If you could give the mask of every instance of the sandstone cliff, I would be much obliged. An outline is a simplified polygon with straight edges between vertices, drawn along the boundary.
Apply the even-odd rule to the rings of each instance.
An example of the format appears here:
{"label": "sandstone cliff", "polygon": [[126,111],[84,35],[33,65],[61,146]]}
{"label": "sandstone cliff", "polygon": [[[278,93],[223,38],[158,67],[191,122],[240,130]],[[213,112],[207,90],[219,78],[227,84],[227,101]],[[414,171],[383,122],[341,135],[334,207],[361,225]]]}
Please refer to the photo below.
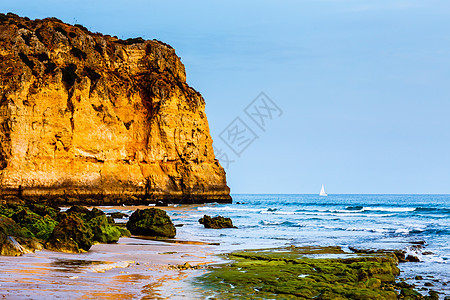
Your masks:
{"label": "sandstone cliff", "polygon": [[93,198],[99,203],[122,202],[150,202],[162,199],[189,202],[231,202],[224,171],[215,158],[202,96],[187,84],[184,66],[172,47],[156,40],[146,41],[140,38],[124,40],[98,33],[92,33],[80,25],[71,26],[54,18],[31,20],[11,14],[0,14],[0,182],[1,194],[19,194],[26,198]]}

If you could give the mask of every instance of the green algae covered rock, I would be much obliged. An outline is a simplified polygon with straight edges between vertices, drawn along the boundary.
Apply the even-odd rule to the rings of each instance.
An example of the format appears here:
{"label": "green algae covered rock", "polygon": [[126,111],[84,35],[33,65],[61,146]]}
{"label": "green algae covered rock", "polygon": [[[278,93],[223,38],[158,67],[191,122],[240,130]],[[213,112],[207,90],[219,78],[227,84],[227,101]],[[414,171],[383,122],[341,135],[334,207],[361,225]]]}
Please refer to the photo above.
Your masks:
{"label": "green algae covered rock", "polygon": [[213,218],[207,215],[205,215],[200,219],[198,221],[199,223],[204,225],[205,228],[219,229],[226,228],[235,228],[237,227],[233,226],[232,221],[230,218],[226,218],[222,216],[218,216]]}
{"label": "green algae covered rock", "polygon": [[25,253],[29,253],[42,249],[42,244],[34,238],[34,234],[26,228],[22,227],[13,220],[13,219],[1,216],[0,217],[0,254],[3,255],[13,256],[17,256],[21,255]]}
{"label": "green algae covered rock", "polygon": [[93,241],[101,243],[113,243],[117,242],[122,235],[120,231],[116,226],[112,226],[108,221],[106,215],[100,215],[93,218],[86,224],[91,228],[93,235]]}
{"label": "green algae covered rock", "polygon": [[104,212],[94,207],[90,210],[83,206],[74,205],[63,214],[66,215],[75,215],[84,221],[86,225],[90,228],[93,234],[93,243],[113,243],[117,242],[122,235],[120,230],[112,223],[108,219]]}
{"label": "green algae covered rock", "polygon": [[12,215],[12,219],[18,224],[22,227],[24,227],[31,231],[36,238],[43,240],[47,240],[50,236],[53,231],[54,227],[57,225],[57,221],[53,220],[49,215],[42,216],[35,213],[27,209],[22,209]]}
{"label": "green algae covered rock", "polygon": [[35,213],[41,216],[48,216],[52,218],[53,219],[55,219],[60,210],[59,208],[52,207],[40,204],[30,204],[29,207],[30,210]]}
{"label": "green algae covered rock", "polygon": [[170,218],[165,211],[160,209],[154,208],[150,208],[142,210],[138,209],[131,215],[127,224],[127,229],[134,235],[152,236],[173,238],[176,234],[176,230]]}
{"label": "green algae covered rock", "polygon": [[88,251],[94,242],[93,238],[94,236],[90,227],[80,218],[74,214],[67,214],[54,229],[46,245],[47,249],[54,251],[73,253],[78,253]]}
{"label": "green algae covered rock", "polygon": [[0,204],[0,216],[4,216],[9,218],[17,211],[13,208],[9,207],[9,206],[4,204]]}
{"label": "green algae covered rock", "polygon": [[50,250],[57,251],[78,253],[88,251],[93,243],[116,243],[121,236],[130,236],[130,232],[126,229],[120,229],[112,223],[109,223],[107,217],[104,212],[96,208],[90,210],[82,206],[73,206],[65,212],[60,212],[59,207],[52,207],[45,205],[32,203],[26,204],[22,201],[16,199],[13,203],[7,202],[1,202],[0,207],[0,254],[7,255],[20,255],[28,252],[32,252],[43,247],[42,242]]}
{"label": "green algae covered rock", "polygon": [[100,216],[105,215],[106,214],[102,211],[96,208],[95,207],[90,210],[83,206],[75,205],[66,211],[67,214],[74,214],[76,215],[85,221],[89,221],[94,218]]}
{"label": "green algae covered rock", "polygon": [[224,265],[220,268],[216,268],[199,278],[197,283],[211,291],[211,295],[220,299],[314,299],[397,299],[399,295],[394,288],[395,276],[400,273],[396,265],[399,260],[392,254],[349,254],[342,251],[336,256],[336,251],[332,250],[333,258],[327,257],[326,251],[317,251],[317,249],[289,247],[278,249],[235,252],[227,255],[227,258],[233,260],[233,263]]}
{"label": "green algae covered rock", "polygon": [[121,237],[129,237],[131,236],[131,232],[128,229],[117,226],[115,227],[120,231],[121,235]]}

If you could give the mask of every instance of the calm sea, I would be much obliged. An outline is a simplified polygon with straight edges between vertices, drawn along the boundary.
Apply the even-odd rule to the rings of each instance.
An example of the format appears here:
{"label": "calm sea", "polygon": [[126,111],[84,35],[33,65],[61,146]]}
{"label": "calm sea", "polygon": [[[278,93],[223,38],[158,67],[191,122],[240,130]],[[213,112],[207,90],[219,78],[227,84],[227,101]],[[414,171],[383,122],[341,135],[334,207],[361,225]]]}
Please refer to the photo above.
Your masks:
{"label": "calm sea", "polygon": [[[216,247],[219,252],[227,252],[235,250],[276,247],[290,245],[301,246],[314,245],[323,246],[338,245],[347,250],[349,246],[366,249],[401,249],[419,258],[419,263],[403,263],[399,266],[402,271],[401,277],[420,286],[421,282],[410,279],[420,275],[433,283],[433,289],[440,291],[446,295],[450,295],[450,195],[330,195],[326,197],[315,195],[234,195],[232,204],[181,205],[171,208],[168,212],[175,224],[184,224],[177,229],[177,239],[196,240],[221,244]],[[239,229],[207,230],[197,222],[204,214],[230,217]],[[422,248],[417,248],[416,242],[426,242]]]}

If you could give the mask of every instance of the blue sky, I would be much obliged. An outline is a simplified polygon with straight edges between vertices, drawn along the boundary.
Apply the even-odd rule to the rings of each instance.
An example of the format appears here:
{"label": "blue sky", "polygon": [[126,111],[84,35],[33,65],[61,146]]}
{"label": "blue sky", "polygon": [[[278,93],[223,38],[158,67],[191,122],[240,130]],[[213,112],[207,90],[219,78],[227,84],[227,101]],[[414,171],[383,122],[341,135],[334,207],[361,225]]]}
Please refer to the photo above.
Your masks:
{"label": "blue sky", "polygon": [[[9,11],[32,18],[57,17],[68,23],[80,23],[91,30],[124,38],[141,36],[148,39],[156,38],[172,45],[186,66],[188,83],[203,94],[207,104],[207,114],[216,147],[227,153],[233,161],[227,169],[227,178],[233,193],[318,193],[322,182],[330,193],[450,193],[450,11],[450,1],[350,0],[272,1],[126,1],[40,1],[2,0],[2,12]],[[259,137],[238,158],[218,136],[235,117],[240,117]],[[265,92],[283,111],[283,115],[267,123],[266,131],[262,131],[244,114],[244,109],[261,92]]]}

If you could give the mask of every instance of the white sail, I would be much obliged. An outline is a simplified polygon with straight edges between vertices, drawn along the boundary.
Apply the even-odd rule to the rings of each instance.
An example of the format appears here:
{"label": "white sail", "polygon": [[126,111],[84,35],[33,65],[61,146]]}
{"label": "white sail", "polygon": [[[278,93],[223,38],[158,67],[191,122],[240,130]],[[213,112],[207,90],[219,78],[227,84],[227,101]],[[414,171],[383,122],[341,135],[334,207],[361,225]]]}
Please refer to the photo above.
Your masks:
{"label": "white sail", "polygon": [[323,184],[322,185],[320,193],[320,196],[327,196],[327,193],[325,192]]}

